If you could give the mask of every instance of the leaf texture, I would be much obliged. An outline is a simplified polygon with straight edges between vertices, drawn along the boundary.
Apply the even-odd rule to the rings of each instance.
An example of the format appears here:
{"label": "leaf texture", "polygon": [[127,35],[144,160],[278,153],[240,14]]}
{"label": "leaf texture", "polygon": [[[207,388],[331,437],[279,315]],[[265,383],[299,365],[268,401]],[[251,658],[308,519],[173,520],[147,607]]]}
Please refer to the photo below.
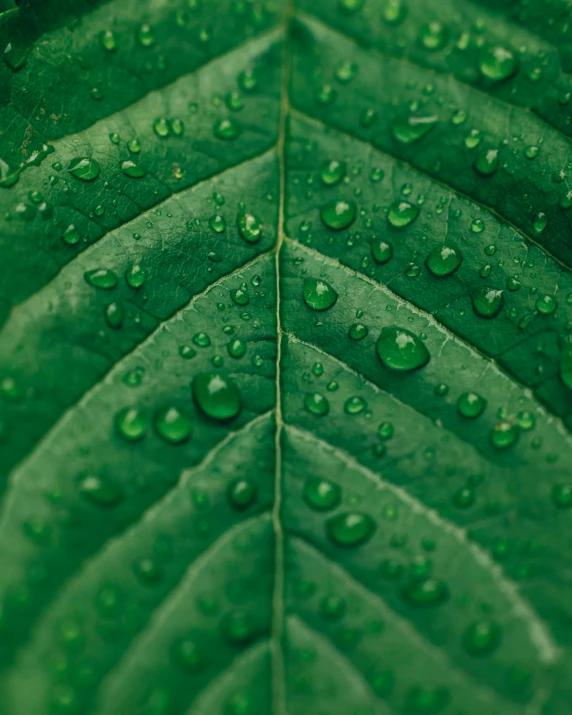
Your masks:
{"label": "leaf texture", "polygon": [[146,0],[27,1],[1,5],[0,196],[3,218],[0,236],[0,713],[12,715],[567,715],[570,705],[572,506],[572,329],[570,8],[566,2],[463,0]]}

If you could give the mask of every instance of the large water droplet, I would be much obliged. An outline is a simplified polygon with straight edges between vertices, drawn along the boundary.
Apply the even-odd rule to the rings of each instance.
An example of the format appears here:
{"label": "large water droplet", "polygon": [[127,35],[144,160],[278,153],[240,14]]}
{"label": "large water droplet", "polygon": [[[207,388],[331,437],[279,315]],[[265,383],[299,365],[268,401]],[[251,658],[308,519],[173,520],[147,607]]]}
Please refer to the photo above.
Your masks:
{"label": "large water droplet", "polygon": [[243,213],[238,216],[237,221],[238,229],[240,234],[245,241],[252,244],[256,243],[261,239],[263,230],[262,224],[259,218],[250,213]]}
{"label": "large water droplet", "polygon": [[84,272],[84,280],[90,285],[97,288],[109,290],[115,288],[118,282],[118,276],[113,270],[101,268],[102,269],[95,269]]}
{"label": "large water droplet", "polygon": [[304,399],[305,408],[312,414],[318,416],[325,416],[329,411],[329,401],[319,393],[308,393]]}
{"label": "large water droplet", "polygon": [[438,121],[437,116],[425,116],[419,117],[415,116],[411,116],[405,119],[397,121],[393,124],[391,129],[394,139],[402,144],[409,144],[418,141],[424,137],[434,128]]}
{"label": "large water droplet", "polygon": [[231,380],[217,373],[202,373],[195,377],[192,384],[194,398],[202,411],[211,418],[219,420],[228,420],[237,416],[241,408],[241,398],[237,387]]}
{"label": "large water droplet", "polygon": [[376,528],[376,524],[370,516],[359,512],[349,512],[337,516],[329,520],[326,525],[328,535],[332,542],[341,547],[356,547],[364,543],[371,538]]}
{"label": "large water droplet", "polygon": [[378,357],[385,366],[393,370],[406,372],[416,370],[425,366],[430,361],[430,354],[423,342],[415,335],[409,331],[395,326],[383,328],[376,345]]}
{"label": "large water droplet", "polygon": [[372,255],[376,263],[382,265],[388,262],[393,257],[393,246],[385,241],[377,238],[372,238],[370,241]]}
{"label": "large water droplet", "polygon": [[95,180],[100,175],[100,165],[96,159],[85,157],[80,157],[72,160],[69,165],[68,170],[72,175],[81,180],[87,182]]}
{"label": "large water droplet", "polygon": [[428,255],[426,259],[426,266],[434,276],[442,277],[450,275],[456,271],[460,266],[463,260],[462,255],[459,249],[452,245],[442,245],[434,248]]}
{"label": "large water droplet", "polygon": [[485,287],[478,289],[472,293],[471,297],[475,314],[481,317],[490,319],[496,317],[500,312],[504,304],[504,295],[502,290],[497,290]]}
{"label": "large water droplet", "polygon": [[115,417],[115,425],[118,433],[125,439],[129,441],[137,441],[143,438],[147,429],[147,421],[143,413],[138,408],[123,408]]}
{"label": "large water droplet", "polygon": [[518,438],[518,428],[514,424],[504,421],[502,421],[493,426],[490,435],[492,445],[498,449],[506,449],[514,445]]}
{"label": "large water droplet", "polygon": [[319,279],[307,278],[304,282],[303,294],[304,300],[308,306],[314,310],[323,311],[331,308],[337,301],[338,295],[332,286],[326,281]]}
{"label": "large water droplet", "polygon": [[327,186],[334,186],[340,183],[346,174],[346,164],[342,161],[332,160],[323,163],[320,172],[320,178],[323,184]]}
{"label": "large water droplet", "polygon": [[496,46],[483,49],[480,54],[478,64],[481,74],[486,78],[493,81],[499,81],[507,79],[516,73],[517,65],[517,61],[515,55],[508,49],[501,46]]}
{"label": "large water droplet", "polygon": [[389,223],[396,228],[403,228],[411,224],[417,217],[419,213],[419,209],[415,206],[405,201],[395,201],[390,205],[387,216]]}
{"label": "large water droplet", "polygon": [[335,507],[339,503],[341,496],[341,490],[338,485],[326,480],[317,478],[310,478],[306,480],[304,488],[304,498],[308,505],[316,510],[329,510]]}
{"label": "large water droplet", "polygon": [[326,203],[320,210],[320,214],[322,221],[326,227],[336,231],[348,228],[354,222],[356,215],[356,207],[355,203],[342,200],[336,200]]}
{"label": "large water droplet", "polygon": [[478,173],[485,177],[489,177],[495,173],[499,164],[499,154],[498,149],[490,149],[479,154],[475,160],[473,166]]}
{"label": "large water droplet", "polygon": [[177,408],[172,407],[163,409],[156,413],[154,420],[154,426],[159,435],[166,441],[173,444],[178,444],[187,440],[190,436],[192,429],[192,423],[190,419]]}
{"label": "large water droplet", "polygon": [[457,409],[462,416],[469,419],[473,419],[479,417],[483,412],[487,404],[486,400],[476,393],[472,392],[465,392],[458,397],[457,404]]}

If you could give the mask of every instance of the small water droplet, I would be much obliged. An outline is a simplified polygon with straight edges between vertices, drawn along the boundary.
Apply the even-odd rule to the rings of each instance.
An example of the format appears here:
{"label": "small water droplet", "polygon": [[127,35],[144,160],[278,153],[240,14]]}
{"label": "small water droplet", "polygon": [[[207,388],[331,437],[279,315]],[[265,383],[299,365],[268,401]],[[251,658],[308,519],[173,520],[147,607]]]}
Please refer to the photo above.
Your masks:
{"label": "small water droplet", "polygon": [[419,117],[415,116],[411,116],[405,119],[397,121],[393,124],[391,129],[393,138],[400,143],[407,145],[418,141],[425,137],[436,125],[439,119],[435,116],[425,116]]}
{"label": "small water droplet", "polygon": [[487,404],[486,400],[476,393],[472,392],[465,392],[458,397],[457,404],[457,409],[462,416],[468,419],[474,419],[480,416],[485,409]]}
{"label": "small water droplet", "polygon": [[353,548],[363,544],[371,538],[376,528],[376,524],[370,516],[359,512],[348,512],[337,516],[329,520],[326,524],[327,533],[331,541],[339,547]]}
{"label": "small water droplet", "polygon": [[356,217],[356,207],[355,203],[342,200],[333,200],[324,205],[320,210],[320,216],[322,221],[327,228],[336,231],[342,230],[348,228],[354,221]]}
{"label": "small water droplet", "polygon": [[494,46],[483,49],[480,54],[478,62],[479,69],[483,77],[495,82],[508,79],[516,73],[517,67],[517,61],[515,55],[507,48],[500,46]]}
{"label": "small water droplet", "polygon": [[426,265],[432,274],[439,277],[444,277],[450,275],[456,271],[462,263],[463,259],[460,249],[450,244],[437,246],[429,253],[426,259]]}
{"label": "small water droplet", "polygon": [[471,295],[474,312],[480,317],[489,319],[494,318],[501,312],[504,304],[504,294],[502,290],[497,290],[485,287],[476,290]]}
{"label": "small water droplet", "polygon": [[113,270],[101,268],[87,271],[84,274],[84,278],[87,283],[92,286],[101,289],[109,290],[115,288],[118,283],[118,276]]}
{"label": "small water droplet", "polygon": [[261,239],[263,232],[263,227],[259,218],[250,213],[242,213],[238,215],[237,222],[239,232],[244,240],[251,244],[257,243]]}
{"label": "small water droplet", "polygon": [[330,309],[336,302],[338,298],[338,294],[328,282],[318,279],[309,278],[304,281],[303,295],[304,300],[309,307],[314,310],[321,311]]}
{"label": "small water droplet", "polygon": [[403,228],[411,224],[417,217],[419,213],[419,209],[415,206],[405,201],[395,201],[390,205],[387,216],[389,223],[396,228]]}
{"label": "small water droplet", "polygon": [[100,165],[96,159],[85,157],[80,157],[72,160],[68,167],[68,171],[75,177],[83,181],[87,182],[95,180],[100,175]]}
{"label": "small water droplet", "polygon": [[192,429],[192,423],[190,419],[176,407],[163,408],[155,414],[154,425],[157,432],[165,441],[174,444],[179,444],[185,441],[190,437]]}
{"label": "small water droplet", "polygon": [[120,436],[129,441],[139,441],[144,437],[147,429],[147,421],[143,413],[138,408],[125,408],[116,414],[115,419],[115,427]]}
{"label": "small water droplet", "polygon": [[334,186],[340,183],[346,174],[346,166],[344,161],[330,160],[332,161],[327,161],[322,164],[320,172],[320,178],[323,184],[327,186]]}
{"label": "small water droplet", "polygon": [[330,510],[339,504],[341,497],[341,490],[338,485],[326,480],[317,478],[310,478],[306,480],[304,488],[304,499],[309,506],[315,510],[324,511]]}
{"label": "small water droplet", "polygon": [[308,393],[304,399],[304,404],[307,411],[316,416],[325,416],[329,411],[329,403],[327,399],[318,393]]}

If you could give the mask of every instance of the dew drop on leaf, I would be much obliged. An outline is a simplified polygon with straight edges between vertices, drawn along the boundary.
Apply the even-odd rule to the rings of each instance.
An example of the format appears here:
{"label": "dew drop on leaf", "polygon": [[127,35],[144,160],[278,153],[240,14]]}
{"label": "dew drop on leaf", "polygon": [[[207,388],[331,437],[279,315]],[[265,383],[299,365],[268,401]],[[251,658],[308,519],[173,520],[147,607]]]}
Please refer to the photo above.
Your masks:
{"label": "dew drop on leaf", "polygon": [[115,288],[118,283],[118,276],[113,270],[101,268],[102,269],[95,269],[84,272],[84,278],[87,283],[92,286],[101,289],[109,290]]}
{"label": "dew drop on leaf", "polygon": [[100,175],[100,166],[98,161],[92,158],[84,157],[79,157],[72,160],[69,165],[68,170],[73,176],[83,181],[88,182],[95,180]]}
{"label": "dew drop on leaf", "polygon": [[251,244],[255,244],[261,239],[263,231],[262,223],[258,217],[250,213],[242,213],[238,215],[237,222],[239,232],[242,238],[247,242]]}
{"label": "dew drop on leaf", "polygon": [[491,442],[496,449],[506,449],[514,445],[518,438],[518,430],[517,426],[506,421],[502,421],[494,425],[494,426],[491,430],[490,436]]}
{"label": "dew drop on leaf", "polygon": [[81,495],[87,500],[98,506],[105,507],[115,506],[123,498],[123,492],[117,485],[110,480],[97,476],[86,476],[79,483],[78,488]]}
{"label": "dew drop on leaf", "polygon": [[131,407],[132,408],[125,408],[116,414],[115,419],[115,426],[117,431],[120,436],[129,441],[139,441],[145,436],[147,429],[147,421],[143,413],[139,409]]}
{"label": "dew drop on leaf", "polygon": [[420,580],[412,580],[403,587],[401,593],[404,600],[412,606],[419,608],[431,608],[442,604],[448,600],[449,596],[448,588],[444,582],[434,578],[431,577]]}
{"label": "dew drop on leaf", "polygon": [[502,290],[497,290],[490,288],[484,287],[476,290],[471,295],[474,312],[480,317],[489,319],[494,318],[499,314],[503,307],[504,303],[504,295]]}
{"label": "dew drop on leaf", "polygon": [[349,328],[348,335],[352,340],[358,341],[363,339],[369,334],[369,329],[364,325],[360,323],[355,323]]}
{"label": "dew drop on leaf", "polygon": [[511,77],[516,73],[517,67],[517,61],[515,56],[511,50],[501,46],[494,46],[483,49],[480,54],[478,62],[479,70],[483,77],[495,82],[507,79]]}
{"label": "dew drop on leaf", "polygon": [[257,493],[257,486],[255,482],[250,479],[244,478],[235,480],[229,485],[227,493],[229,502],[233,508],[240,511],[246,509],[256,501]]}
{"label": "dew drop on leaf", "polygon": [[460,395],[457,401],[457,408],[460,415],[468,419],[474,419],[480,416],[486,408],[486,400],[476,393],[468,391]]}
{"label": "dew drop on leaf", "polygon": [[405,0],[385,0],[382,10],[382,18],[388,25],[399,25],[404,21],[407,14],[407,6]]}
{"label": "dew drop on leaf", "polygon": [[195,377],[192,383],[193,395],[200,409],[208,416],[217,420],[228,420],[237,416],[241,408],[241,396],[234,382],[228,378],[217,373],[201,373]]}
{"label": "dew drop on leaf", "polygon": [[140,264],[135,264],[126,269],[125,274],[125,279],[129,286],[135,289],[140,288],[144,283],[146,279],[146,271],[142,268]]}
{"label": "dew drop on leaf", "polygon": [[415,206],[405,201],[395,201],[389,206],[387,217],[390,224],[395,228],[403,228],[411,224],[417,217],[419,213],[419,209]]}
{"label": "dew drop on leaf", "polygon": [[340,183],[346,174],[346,166],[344,162],[334,160],[323,162],[320,171],[320,178],[323,184],[327,186],[334,186]]}
{"label": "dew drop on leaf", "polygon": [[381,239],[373,238],[370,241],[371,251],[375,262],[380,265],[387,263],[393,257],[393,245]]}
{"label": "dew drop on leaf", "polygon": [[538,298],[535,304],[537,310],[544,315],[548,315],[553,314],[557,307],[557,302],[553,296],[547,295],[543,295]]}
{"label": "dew drop on leaf", "polygon": [[476,159],[473,166],[478,173],[484,177],[488,177],[493,175],[497,171],[499,163],[498,149],[490,149],[479,154]]}
{"label": "dew drop on leaf", "polygon": [[426,259],[426,265],[432,274],[438,277],[442,277],[450,275],[456,271],[460,266],[463,260],[462,255],[459,249],[451,245],[442,245],[434,248],[428,255]]}
{"label": "dew drop on leaf", "polygon": [[356,217],[356,206],[354,202],[342,200],[332,200],[320,208],[320,216],[322,221],[327,228],[336,231],[347,229],[354,221]]}
{"label": "dew drop on leaf", "polygon": [[205,654],[196,641],[188,639],[182,639],[175,643],[173,650],[173,655],[176,663],[185,671],[194,672],[204,666],[206,662]]}
{"label": "dew drop on leaf", "polygon": [[232,118],[225,118],[216,122],[214,126],[214,135],[218,138],[224,140],[234,140],[241,134],[241,126]]}
{"label": "dew drop on leaf", "polygon": [[146,176],[146,170],[134,161],[129,159],[122,162],[121,167],[123,173],[128,177],[137,179],[142,178]]}
{"label": "dew drop on leaf", "polygon": [[430,354],[423,342],[415,335],[409,331],[395,326],[383,328],[376,345],[377,353],[382,364],[392,370],[406,372],[416,370],[425,366],[430,361]]}
{"label": "dew drop on leaf", "polygon": [[419,141],[424,137],[436,126],[438,119],[436,116],[411,116],[406,119],[397,121],[391,127],[392,135],[397,142],[406,145]]}
{"label": "dew drop on leaf", "polygon": [[560,509],[568,509],[572,508],[572,485],[568,484],[556,484],[552,490],[552,500],[555,506]]}
{"label": "dew drop on leaf", "polygon": [[304,499],[311,508],[320,511],[326,511],[332,509],[339,504],[341,497],[341,490],[338,485],[326,480],[312,477],[306,480],[304,488]]}
{"label": "dew drop on leaf", "polygon": [[112,302],[105,307],[104,312],[105,318],[107,323],[110,328],[117,330],[122,326],[124,318],[124,311],[122,305],[116,302]]}
{"label": "dew drop on leaf", "polygon": [[324,311],[330,309],[336,302],[338,298],[338,294],[329,283],[320,279],[308,278],[304,280],[303,295],[305,303],[312,309],[318,311]]}
{"label": "dew drop on leaf", "polygon": [[333,543],[340,547],[353,548],[363,544],[371,538],[376,528],[376,524],[370,516],[359,512],[348,512],[332,518],[326,524],[326,528],[328,536]]}
{"label": "dew drop on leaf", "polygon": [[318,393],[307,393],[304,399],[304,404],[307,411],[316,416],[325,416],[329,411],[329,404],[328,399]]}
{"label": "dew drop on leaf", "polygon": [[421,28],[419,36],[419,39],[423,47],[431,51],[441,50],[446,44],[448,39],[448,31],[446,26],[439,22],[434,21],[424,24]]}
{"label": "dew drop on leaf", "polygon": [[178,444],[184,442],[190,437],[192,429],[192,423],[189,417],[184,414],[176,407],[163,408],[155,414],[154,421],[154,427],[161,438],[167,442],[174,444]]}
{"label": "dew drop on leaf", "polygon": [[465,649],[470,655],[482,657],[490,655],[499,647],[501,639],[501,632],[499,626],[491,620],[478,620],[468,626],[463,635],[463,645]]}

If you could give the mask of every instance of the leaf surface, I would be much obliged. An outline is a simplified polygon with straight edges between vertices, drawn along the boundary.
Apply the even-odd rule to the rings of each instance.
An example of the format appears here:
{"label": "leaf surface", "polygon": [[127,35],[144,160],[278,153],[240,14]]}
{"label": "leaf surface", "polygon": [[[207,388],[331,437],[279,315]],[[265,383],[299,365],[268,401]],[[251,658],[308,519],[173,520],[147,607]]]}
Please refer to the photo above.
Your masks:
{"label": "leaf surface", "polygon": [[4,715],[213,715],[564,715],[569,712],[571,648],[572,381],[571,122],[570,8],[564,0],[494,3],[484,0],[279,0],[169,0],[49,1],[0,4],[2,45],[0,120],[0,272],[0,493],[0,711]]}

